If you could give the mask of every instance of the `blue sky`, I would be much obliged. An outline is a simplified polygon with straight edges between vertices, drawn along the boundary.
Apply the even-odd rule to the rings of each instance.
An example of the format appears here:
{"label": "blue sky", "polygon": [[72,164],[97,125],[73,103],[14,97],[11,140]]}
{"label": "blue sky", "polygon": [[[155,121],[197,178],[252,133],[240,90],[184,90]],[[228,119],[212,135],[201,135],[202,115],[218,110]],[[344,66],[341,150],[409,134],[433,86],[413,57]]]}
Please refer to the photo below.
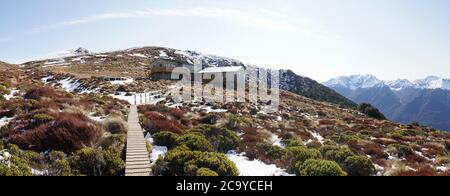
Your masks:
{"label": "blue sky", "polygon": [[389,80],[399,78],[415,79],[431,75],[450,78],[450,1],[446,0],[245,0],[69,0],[8,0],[2,2],[0,14],[0,60],[9,62],[18,63],[58,51],[76,48],[81,46],[93,51],[107,51],[140,46],[163,46],[181,49],[196,50],[205,53],[230,57],[249,63],[267,67],[290,69],[301,75],[307,76],[322,82],[337,75],[364,74],[372,74],[382,79]]}

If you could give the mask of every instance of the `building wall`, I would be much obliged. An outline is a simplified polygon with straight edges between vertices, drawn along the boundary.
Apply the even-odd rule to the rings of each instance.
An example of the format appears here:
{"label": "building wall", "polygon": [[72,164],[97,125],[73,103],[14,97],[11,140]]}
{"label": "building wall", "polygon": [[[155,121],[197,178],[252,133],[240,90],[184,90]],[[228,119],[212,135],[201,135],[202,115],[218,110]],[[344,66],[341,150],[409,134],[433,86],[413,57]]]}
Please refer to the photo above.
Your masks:
{"label": "building wall", "polygon": [[188,69],[192,72],[194,71],[193,65],[187,64],[182,62],[178,62],[169,60],[161,59],[157,60],[151,64],[151,80],[157,81],[158,80],[172,80],[171,77],[173,69],[179,67],[184,67]]}
{"label": "building wall", "polygon": [[168,72],[158,72],[156,73],[152,73],[151,76],[151,80],[155,81],[162,80],[173,80],[171,79],[172,73]]}

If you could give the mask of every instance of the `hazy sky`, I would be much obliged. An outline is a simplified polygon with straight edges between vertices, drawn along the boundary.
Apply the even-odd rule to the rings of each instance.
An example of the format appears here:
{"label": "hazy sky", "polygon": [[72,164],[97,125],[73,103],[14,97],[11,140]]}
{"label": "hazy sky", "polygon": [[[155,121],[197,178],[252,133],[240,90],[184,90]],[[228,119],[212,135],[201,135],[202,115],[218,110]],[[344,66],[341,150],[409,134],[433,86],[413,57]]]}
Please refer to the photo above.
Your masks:
{"label": "hazy sky", "polygon": [[450,1],[446,0],[222,0],[49,0],[3,0],[0,9],[0,60],[18,63],[58,51],[76,48],[81,46],[93,51],[105,51],[140,46],[163,46],[231,57],[248,63],[268,67],[291,69],[297,73],[321,81],[340,75],[361,74],[372,74],[382,79],[388,80],[398,78],[416,79],[429,75],[450,77]]}

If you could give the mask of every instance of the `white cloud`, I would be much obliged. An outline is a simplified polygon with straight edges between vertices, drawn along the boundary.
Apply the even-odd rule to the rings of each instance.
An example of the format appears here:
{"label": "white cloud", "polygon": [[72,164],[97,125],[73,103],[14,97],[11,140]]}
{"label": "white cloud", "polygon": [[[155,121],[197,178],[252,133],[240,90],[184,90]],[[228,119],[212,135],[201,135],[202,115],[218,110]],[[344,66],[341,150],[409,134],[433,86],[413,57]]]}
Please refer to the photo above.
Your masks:
{"label": "white cloud", "polygon": [[68,26],[79,25],[96,22],[107,20],[141,18],[161,16],[174,17],[203,17],[219,19],[246,26],[285,32],[300,33],[316,38],[327,39],[328,37],[324,34],[316,32],[312,32],[308,27],[312,23],[304,24],[304,20],[299,20],[292,18],[285,14],[265,9],[262,9],[257,12],[247,11],[237,9],[215,8],[193,8],[189,9],[185,8],[186,9],[149,9],[133,11],[104,13],[81,18],[72,20],[63,21],[59,23],[46,26],[39,27],[31,30],[27,33],[39,33],[46,30],[64,26]]}

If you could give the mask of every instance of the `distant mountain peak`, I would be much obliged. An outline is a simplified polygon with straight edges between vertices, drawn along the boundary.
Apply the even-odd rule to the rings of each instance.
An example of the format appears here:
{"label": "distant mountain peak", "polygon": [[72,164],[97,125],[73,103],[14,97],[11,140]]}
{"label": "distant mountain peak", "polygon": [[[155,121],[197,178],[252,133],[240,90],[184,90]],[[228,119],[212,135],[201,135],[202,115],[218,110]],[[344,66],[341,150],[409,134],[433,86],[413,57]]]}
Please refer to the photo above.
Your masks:
{"label": "distant mountain peak", "polygon": [[34,61],[50,60],[57,59],[61,59],[69,57],[72,57],[81,56],[95,54],[90,51],[82,47],[78,47],[77,49],[63,50],[64,51],[53,52],[33,60]]}
{"label": "distant mountain peak", "polygon": [[77,48],[79,49],[74,50],[74,53],[80,55],[85,55],[92,54],[90,51],[82,47]]}
{"label": "distant mountain peak", "polygon": [[350,89],[355,90],[359,88],[370,88],[381,84],[383,82],[374,76],[369,74],[365,74],[367,75],[360,75],[342,76],[335,78],[332,79],[324,83],[326,86],[333,87],[349,88]]}
{"label": "distant mountain peak", "polygon": [[414,81],[418,88],[425,89],[440,89],[438,88],[450,90],[450,83],[449,79],[445,79],[435,76],[428,76],[426,78]]}
{"label": "distant mountain peak", "polygon": [[382,81],[370,74],[360,75],[342,76],[334,78],[324,83],[326,86],[334,88],[343,88],[352,90],[376,87],[388,86],[391,90],[396,91],[400,91],[405,89],[409,89],[413,88],[418,89],[443,89],[450,90],[450,79],[444,79],[440,77],[436,76],[429,76],[423,79],[416,80],[412,82],[406,79],[399,79],[392,81]]}
{"label": "distant mountain peak", "polygon": [[412,82],[406,79],[398,79],[394,81],[386,81],[385,84],[391,88],[391,89],[395,91],[399,91],[405,89],[411,88],[415,88],[416,85]]}

